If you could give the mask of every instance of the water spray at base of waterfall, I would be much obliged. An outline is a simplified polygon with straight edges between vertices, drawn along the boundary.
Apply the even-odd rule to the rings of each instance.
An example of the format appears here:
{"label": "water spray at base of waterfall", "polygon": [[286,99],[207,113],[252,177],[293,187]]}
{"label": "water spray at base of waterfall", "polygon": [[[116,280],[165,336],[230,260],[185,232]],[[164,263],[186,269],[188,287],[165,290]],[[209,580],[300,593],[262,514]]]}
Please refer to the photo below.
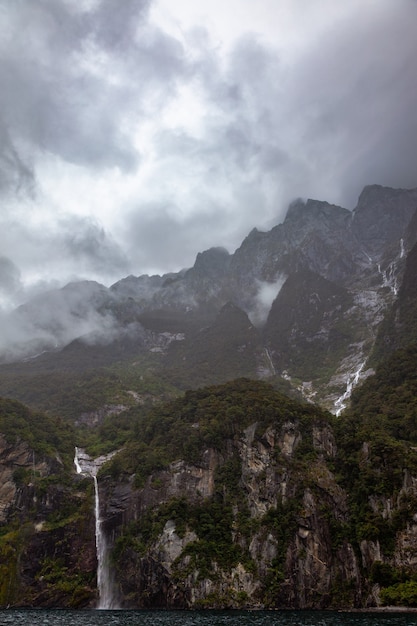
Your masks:
{"label": "water spray at base of waterfall", "polygon": [[74,464],[76,468],[77,473],[89,476],[93,479],[94,484],[95,502],[94,508],[95,514],[95,537],[97,561],[97,576],[98,602],[97,609],[118,609],[118,604],[116,597],[115,586],[111,571],[109,564],[109,552],[105,534],[102,526],[103,524],[100,513],[100,508],[99,487],[97,477],[97,473],[103,463],[110,459],[113,454],[95,459],[91,459],[82,449],[75,448]]}

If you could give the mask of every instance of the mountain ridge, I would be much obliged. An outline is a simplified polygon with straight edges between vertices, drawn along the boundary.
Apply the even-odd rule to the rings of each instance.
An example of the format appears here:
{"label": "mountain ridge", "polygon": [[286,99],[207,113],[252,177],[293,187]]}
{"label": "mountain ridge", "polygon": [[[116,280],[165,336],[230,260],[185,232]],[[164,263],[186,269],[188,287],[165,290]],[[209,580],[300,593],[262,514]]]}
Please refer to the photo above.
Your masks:
{"label": "mountain ridge", "polygon": [[[118,281],[108,288],[92,281],[73,283],[28,302],[8,317],[11,341],[1,352],[4,363],[29,358],[43,352],[45,360],[75,341],[88,352],[91,346],[106,345],[106,363],[112,362],[112,348],[114,344],[114,363],[124,358],[119,343],[129,334],[132,347],[126,350],[125,357],[160,352],[160,369],[164,371],[163,356],[172,342],[185,340],[191,345],[205,328],[213,326],[221,309],[229,302],[240,308],[256,328],[262,349],[268,351],[274,372],[310,387],[315,400],[330,409],[345,391],[348,378],[371,355],[379,324],[396,299],[410,244],[416,237],[417,189],[404,190],[371,185],[364,188],[353,211],[318,200],[296,200],[290,206],[283,222],[264,232],[253,229],[232,255],[225,248],[215,247],[198,254],[193,267],[161,276],[129,276]],[[303,322],[314,299],[313,282],[328,281],[334,293],[345,290],[344,302],[317,309],[316,322],[310,327]],[[314,357],[304,352],[304,365],[300,365],[301,346],[323,346],[325,340],[330,342],[329,349],[334,354],[327,364],[327,373],[314,374]],[[310,290],[310,295],[299,301],[301,309],[290,312],[279,294],[288,280],[284,293],[290,293],[289,284],[295,289]],[[289,318],[298,332],[300,345],[282,332],[279,341],[274,335],[278,323],[273,319],[275,314]],[[306,271],[317,277],[306,283],[302,277]],[[81,367],[84,355],[79,349],[79,362]],[[218,328],[218,343],[222,341],[222,331]],[[235,373],[237,377],[243,370],[239,366]],[[339,339],[345,336],[343,350]],[[208,383],[219,380],[215,375]],[[370,369],[365,367],[362,376]]]}

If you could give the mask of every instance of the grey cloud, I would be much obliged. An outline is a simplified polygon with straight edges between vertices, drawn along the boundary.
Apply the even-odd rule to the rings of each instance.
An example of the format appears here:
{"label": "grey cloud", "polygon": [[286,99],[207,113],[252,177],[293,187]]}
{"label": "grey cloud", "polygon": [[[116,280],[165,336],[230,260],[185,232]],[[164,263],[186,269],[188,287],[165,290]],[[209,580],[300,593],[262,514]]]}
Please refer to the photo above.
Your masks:
{"label": "grey cloud", "polygon": [[[175,90],[177,81],[192,73],[192,67],[186,58],[183,46],[179,41],[150,23],[148,17],[151,0],[127,0],[122,3],[117,0],[102,0],[95,11],[89,15],[89,33],[88,40],[93,43],[96,51],[104,51],[111,59],[123,99],[119,104],[122,111],[130,110],[140,115],[151,114],[155,115],[158,109],[166,105]],[[113,107],[113,116],[119,112]]]}
{"label": "grey cloud", "polygon": [[[11,262],[3,267],[4,272],[8,269],[9,282],[14,275],[16,289],[3,290],[3,305],[7,307],[22,303],[29,297],[54,286],[58,287],[69,280],[81,279],[85,277],[93,277],[100,281],[110,283],[131,272],[131,265],[124,251],[114,239],[99,225],[88,218],[74,217],[64,217],[48,225],[44,224],[36,226],[19,221],[8,222],[6,227],[1,227],[0,246]],[[12,267],[25,269],[29,268],[32,275],[32,284],[27,287],[17,283],[17,268],[13,274]],[[0,287],[1,285],[1,265],[0,267]]]}
{"label": "grey cloud", "polygon": [[[63,11],[63,4],[48,2],[32,3],[20,2],[19,14],[10,26],[14,40],[10,44],[7,55],[0,63],[0,82],[2,86],[0,104],[3,122],[16,137],[31,144],[34,150],[46,150],[61,156],[68,161],[101,166],[117,165],[123,168],[131,168],[138,157],[119,128],[117,115],[110,110],[118,103],[115,94],[110,91],[105,83],[94,77],[88,78],[76,72],[77,66],[76,54],[81,55],[85,34],[81,29],[71,27],[75,19],[72,14]],[[27,31],[35,30],[24,47],[20,42],[19,31],[25,19]],[[60,15],[57,15],[57,6],[61,7]],[[69,33],[75,36],[70,42]]]}
{"label": "grey cloud", "polygon": [[[0,111],[4,126],[16,137],[32,145],[32,149],[52,152],[67,161],[83,165],[103,168],[115,166],[127,171],[135,169],[140,162],[140,157],[125,127],[125,118],[139,119],[148,109],[151,98],[154,109],[158,104],[153,92],[160,89],[159,107],[166,104],[169,84],[175,85],[176,76],[182,74],[185,61],[180,44],[145,22],[149,2],[137,0],[118,2],[111,0],[102,1],[92,12],[81,11],[83,4],[78,5],[55,0],[45,0],[34,3],[29,0],[21,0],[16,8],[5,9],[9,42],[0,62]],[[24,44],[22,34],[27,34]]]}
{"label": "grey cloud", "polygon": [[[181,257],[196,244],[200,246],[240,244],[237,237],[246,234],[252,226],[262,227],[282,219],[291,200],[298,196],[323,198],[352,209],[363,186],[375,182],[396,186],[415,186],[417,182],[417,84],[415,80],[417,52],[413,15],[416,5],[412,9],[409,2],[402,2],[394,7],[383,1],[379,11],[363,11],[333,25],[320,41],[315,41],[288,66],[276,51],[263,45],[254,37],[243,37],[232,51],[226,63],[221,63],[208,38],[202,40],[199,59],[195,66],[196,88],[203,89],[210,107],[204,121],[204,129],[198,138],[174,130],[162,131],[154,145],[163,162],[159,175],[175,170],[197,199],[199,208],[192,205],[192,193],[181,197],[182,205],[177,212],[172,207],[168,216],[155,205],[152,220],[145,219],[141,225],[146,233],[153,224],[148,241],[156,242],[159,234],[164,242],[158,260],[175,257],[175,244],[181,249]],[[200,229],[193,228],[194,218],[181,219],[181,213],[192,214],[201,211],[199,217]],[[203,207],[213,212],[214,220],[207,220]],[[152,249],[145,244],[146,254],[152,255]]]}
{"label": "grey cloud", "polygon": [[270,311],[273,302],[279,293],[286,279],[286,276],[280,276],[275,282],[266,282],[258,281],[258,288],[255,299],[255,305],[253,310],[249,312],[249,316],[252,322],[255,326],[262,326],[265,322]]}
{"label": "grey cloud", "polygon": [[108,343],[117,337],[117,325],[113,316],[106,307],[111,301],[111,292],[101,285],[91,281],[68,284],[62,289],[49,291],[33,298],[30,302],[7,314],[0,313],[0,320],[3,332],[0,336],[0,360],[34,358],[44,351],[65,345],[77,338],[91,339],[95,343]]}
{"label": "grey cloud", "polygon": [[[282,121],[274,113],[280,90],[279,86],[280,62],[270,50],[262,48],[256,40],[246,37],[238,44],[226,69],[222,70],[209,47],[201,59],[197,74],[204,77],[202,87],[208,100],[209,108],[204,120],[204,126],[198,137],[176,130],[164,130],[155,138],[154,145],[162,164],[160,178],[166,170],[168,174],[177,168],[179,179],[186,182],[189,189],[194,190],[194,211],[191,197],[181,201],[186,202],[185,212],[196,212],[200,206],[222,206],[226,216],[217,232],[222,241],[211,242],[227,245],[237,231],[244,236],[255,225],[260,226],[268,214],[268,206],[277,214],[278,210],[285,211],[287,203],[295,196],[293,188],[284,199],[281,194],[281,182],[292,168],[292,159],[287,152],[288,148],[282,140],[279,126]],[[206,59],[210,69],[210,75],[206,70]],[[202,84],[197,81],[196,89]],[[234,244],[239,244],[235,237]]]}
{"label": "grey cloud", "polygon": [[415,78],[417,67],[417,40],[415,36],[415,25],[417,18],[417,4],[406,0],[395,4],[382,2],[372,10],[367,6],[360,16],[353,15],[309,49],[288,81],[288,105],[292,109],[294,122],[304,142],[305,156],[312,165],[311,170],[318,179],[317,189],[333,188],[331,192],[339,196],[331,199],[352,208],[363,186],[370,183],[380,183],[395,186],[415,186],[417,182],[417,117],[417,88]]}
{"label": "grey cloud", "polygon": [[248,233],[252,225],[258,221],[257,209],[265,202],[262,191],[242,179],[233,199],[233,207],[226,199],[209,192],[210,184],[215,185],[220,173],[215,173],[214,178],[206,181],[207,189],[200,188],[194,197],[198,199],[198,211],[193,211],[192,201],[193,193],[190,198],[186,198],[180,207],[167,198],[165,201],[142,204],[130,209],[130,213],[125,218],[126,231],[123,236],[126,245],[125,250],[132,263],[133,271],[136,275],[147,273],[164,273],[168,271],[178,271],[192,266],[198,253],[216,246],[223,246],[231,253],[239,246]]}
{"label": "grey cloud", "polygon": [[9,193],[19,194],[21,191],[32,192],[34,187],[34,173],[31,166],[20,153],[12,141],[7,130],[3,125],[0,118],[0,192],[4,194]]}
{"label": "grey cloud", "polygon": [[151,0],[121,0],[102,0],[96,9],[89,17],[90,29],[94,36],[97,42],[112,51],[125,51],[126,47],[130,45],[135,38],[137,32],[138,24],[143,23],[148,13],[149,8],[151,4]]}
{"label": "grey cloud", "polygon": [[9,258],[2,256],[0,259],[0,292],[7,296],[13,296],[21,287],[21,274],[19,269]]}
{"label": "grey cloud", "polygon": [[[213,239],[213,233],[216,229],[221,231],[226,227],[228,220],[227,212],[220,206],[215,206],[211,204],[201,205],[199,215],[182,216],[179,208],[167,202],[163,204],[149,204],[141,206],[139,210],[132,209],[128,222],[129,231],[125,233],[126,247],[134,265],[134,273],[139,274],[152,272],[164,273],[168,267],[170,272],[193,266],[197,253],[217,244]],[[153,267],[148,266],[152,258]]]}
{"label": "grey cloud", "polygon": [[8,45],[0,51],[0,140],[0,190],[33,189],[38,164],[46,152],[91,171],[101,168],[118,168],[123,173],[133,173],[143,162],[130,130],[150,121],[154,125],[180,86],[192,87],[205,104],[198,130],[162,129],[153,139],[153,169],[142,201],[141,192],[116,209],[122,215],[116,232],[124,233],[118,244],[96,223],[76,218],[54,218],[44,233],[17,221],[7,227],[10,242],[4,241],[3,252],[23,270],[29,264],[44,270],[49,262],[58,275],[91,273],[100,280],[134,270],[136,274],[154,267],[162,272],[192,265],[197,252],[220,244],[233,251],[254,225],[260,228],[281,221],[291,199],[301,196],[323,199],[352,208],[364,184],[376,183],[408,187],[417,186],[417,40],[415,33],[417,2],[409,0],[352,3],[352,12],[344,11],[344,18],[288,59],[277,40],[275,50],[253,36],[242,37],[225,57],[203,27],[175,38],[150,23],[151,0],[103,0],[93,3],[64,0],[0,0],[5,20],[4,32],[9,36]]}
{"label": "grey cloud", "polygon": [[65,249],[65,255],[76,260],[75,266],[85,266],[90,270],[102,276],[119,275],[129,271],[129,263],[122,249],[105,231],[102,227],[89,219],[72,217],[67,217],[58,224],[58,233],[56,237],[56,245]]}
{"label": "grey cloud", "polygon": [[357,197],[364,185],[374,182],[396,186],[413,186],[417,184],[417,137],[416,133],[417,89],[415,78],[417,67],[417,40],[415,36],[416,4],[404,1],[394,5],[383,2],[337,23],[319,41],[315,41],[288,66],[275,51],[264,46],[252,37],[243,37],[232,52],[225,68],[213,64],[213,55],[208,55],[212,76],[203,83],[213,107],[222,113],[216,116],[207,134],[218,153],[217,164],[236,173],[248,172],[255,184],[265,184],[271,192],[270,207],[260,207],[265,218],[275,202],[274,215],[279,218],[292,198],[299,195],[323,198],[351,207],[355,205]]}

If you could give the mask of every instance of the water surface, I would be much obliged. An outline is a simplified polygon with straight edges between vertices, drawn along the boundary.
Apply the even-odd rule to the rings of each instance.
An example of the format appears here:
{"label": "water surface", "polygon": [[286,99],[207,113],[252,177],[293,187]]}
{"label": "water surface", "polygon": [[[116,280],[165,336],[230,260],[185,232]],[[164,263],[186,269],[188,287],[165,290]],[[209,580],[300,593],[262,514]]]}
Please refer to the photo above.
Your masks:
{"label": "water surface", "polygon": [[378,612],[374,613],[316,612],[306,611],[134,611],[114,611],[98,610],[94,611],[42,610],[2,610],[0,614],[0,626],[189,626],[351,626],[417,626],[417,613]]}

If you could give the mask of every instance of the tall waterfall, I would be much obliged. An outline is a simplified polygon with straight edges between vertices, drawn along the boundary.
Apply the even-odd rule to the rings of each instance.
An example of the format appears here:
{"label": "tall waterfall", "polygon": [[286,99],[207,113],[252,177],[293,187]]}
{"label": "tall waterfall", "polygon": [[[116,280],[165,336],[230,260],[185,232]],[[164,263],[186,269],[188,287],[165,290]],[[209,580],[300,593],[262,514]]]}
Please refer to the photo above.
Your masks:
{"label": "tall waterfall", "polygon": [[74,463],[77,473],[87,475],[93,478],[95,498],[95,536],[97,560],[97,585],[99,598],[97,608],[100,609],[113,609],[117,608],[117,603],[115,591],[115,587],[109,564],[109,551],[105,535],[103,531],[100,509],[99,487],[97,477],[97,473],[102,464],[109,459],[112,455],[103,456],[96,459],[92,459],[82,450],[76,447],[75,452]]}

